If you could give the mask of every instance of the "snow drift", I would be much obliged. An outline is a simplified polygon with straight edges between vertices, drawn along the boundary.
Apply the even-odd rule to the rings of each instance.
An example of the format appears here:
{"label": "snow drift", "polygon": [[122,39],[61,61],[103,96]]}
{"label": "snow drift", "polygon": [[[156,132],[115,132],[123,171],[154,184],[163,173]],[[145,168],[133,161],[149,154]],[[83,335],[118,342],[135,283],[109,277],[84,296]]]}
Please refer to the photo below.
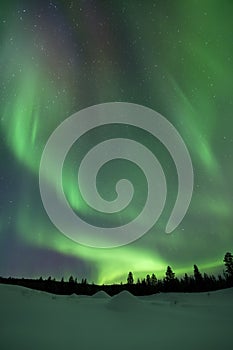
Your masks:
{"label": "snow drift", "polygon": [[89,350],[96,349],[107,350],[111,349],[138,350],[147,347],[157,350],[207,349],[216,350],[232,348],[233,340],[232,326],[233,322],[233,288],[215,292],[194,294],[178,293],[162,293],[150,296],[136,297],[125,291],[111,298],[105,292],[100,292],[92,297],[75,295],[69,296],[59,296],[15,286],[5,285],[0,285],[0,350],[27,349],[39,350],[54,349],[58,350],[71,349]]}

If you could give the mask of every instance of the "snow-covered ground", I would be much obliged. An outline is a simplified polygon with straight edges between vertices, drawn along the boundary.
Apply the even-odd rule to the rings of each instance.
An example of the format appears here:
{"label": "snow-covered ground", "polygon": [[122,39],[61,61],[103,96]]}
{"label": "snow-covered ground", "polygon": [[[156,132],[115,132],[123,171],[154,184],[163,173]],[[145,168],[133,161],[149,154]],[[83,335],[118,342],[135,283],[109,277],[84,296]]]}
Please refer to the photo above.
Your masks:
{"label": "snow-covered ground", "polygon": [[15,349],[46,350],[74,349],[87,350],[98,349],[105,350],[119,349],[128,350],[135,350],[148,348],[157,350],[198,350],[212,350],[233,349],[233,288],[214,292],[194,294],[172,293],[167,294],[163,293],[145,297],[135,297],[125,291],[111,298],[105,292],[100,292],[93,296],[57,296],[16,286],[0,285],[0,350],[7,350]]}

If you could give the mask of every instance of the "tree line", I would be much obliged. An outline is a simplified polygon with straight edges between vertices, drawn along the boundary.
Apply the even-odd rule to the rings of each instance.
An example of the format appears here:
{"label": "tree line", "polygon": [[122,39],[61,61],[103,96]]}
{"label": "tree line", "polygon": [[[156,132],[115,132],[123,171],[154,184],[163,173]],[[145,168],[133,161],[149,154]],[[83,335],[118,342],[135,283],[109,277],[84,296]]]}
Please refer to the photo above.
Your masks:
{"label": "tree line", "polygon": [[38,279],[12,278],[13,277],[6,278],[0,277],[0,283],[18,285],[33,289],[44,291],[55,294],[66,295],[70,295],[74,293],[80,295],[92,295],[101,290],[102,290],[112,296],[124,290],[127,290],[135,295],[148,295],[163,292],[205,292],[232,287],[233,287],[233,256],[229,251],[225,255],[223,260],[225,267],[223,275],[213,276],[215,275],[202,274],[196,264],[193,267],[193,274],[189,275],[185,273],[183,277],[179,278],[176,277],[175,273],[170,266],[167,267],[164,278],[158,280],[154,273],[145,275],[145,278],[134,280],[133,272],[129,272],[125,283],[106,285],[97,285],[93,283],[88,283],[87,279],[83,278],[80,282],[71,275],[67,282],[63,278],[59,281],[51,277],[44,279],[41,277]]}

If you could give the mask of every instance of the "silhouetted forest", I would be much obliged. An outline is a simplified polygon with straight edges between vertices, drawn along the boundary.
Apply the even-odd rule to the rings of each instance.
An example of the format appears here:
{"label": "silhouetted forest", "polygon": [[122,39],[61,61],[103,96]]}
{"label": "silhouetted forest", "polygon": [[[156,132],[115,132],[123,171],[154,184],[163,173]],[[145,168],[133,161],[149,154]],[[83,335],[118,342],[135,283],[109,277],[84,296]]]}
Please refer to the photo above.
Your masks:
{"label": "silhouetted forest", "polygon": [[84,295],[92,295],[101,290],[102,290],[112,296],[124,290],[127,290],[133,294],[138,296],[147,295],[163,292],[205,292],[232,287],[233,287],[233,256],[229,251],[225,255],[223,260],[225,267],[223,275],[215,276],[200,272],[198,266],[194,265],[192,275],[185,274],[183,277],[179,278],[176,277],[175,273],[169,265],[167,268],[164,278],[158,280],[154,273],[151,275],[147,274],[145,278],[134,280],[133,272],[129,272],[127,277],[125,283],[109,285],[97,285],[93,283],[90,284],[86,279],[82,279],[80,282],[72,276],[66,282],[63,277],[60,281],[58,281],[50,277],[46,279],[41,278],[37,279],[11,278],[13,277],[6,278],[0,277],[0,283],[5,284],[18,285],[33,289],[61,295],[69,295],[73,294]]}

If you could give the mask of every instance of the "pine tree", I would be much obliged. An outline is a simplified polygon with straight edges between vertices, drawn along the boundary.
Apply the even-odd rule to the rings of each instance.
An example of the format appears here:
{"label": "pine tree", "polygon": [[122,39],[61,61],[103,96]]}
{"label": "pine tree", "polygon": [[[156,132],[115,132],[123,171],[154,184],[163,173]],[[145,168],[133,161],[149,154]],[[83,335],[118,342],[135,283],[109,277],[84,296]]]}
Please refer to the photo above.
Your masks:
{"label": "pine tree", "polygon": [[146,279],[146,283],[149,287],[151,284],[151,278],[149,274],[147,274]]}
{"label": "pine tree", "polygon": [[170,282],[168,281],[173,281],[175,278],[175,273],[173,272],[171,267],[169,266],[168,265],[166,272],[166,279],[165,277],[166,281]]}
{"label": "pine tree", "polygon": [[141,286],[145,287],[146,285],[146,281],[144,277],[142,280],[141,278]]}
{"label": "pine tree", "polygon": [[157,284],[157,279],[154,273],[151,275],[151,285],[154,286]]}
{"label": "pine tree", "polygon": [[132,285],[134,283],[133,274],[132,272],[129,272],[127,279],[127,284]]}
{"label": "pine tree", "polygon": [[185,284],[188,285],[189,283],[189,277],[187,273],[185,273],[184,278]]}
{"label": "pine tree", "polygon": [[203,278],[197,266],[197,265],[194,264],[194,276],[195,284],[197,289],[200,290],[203,288]]}
{"label": "pine tree", "polygon": [[73,276],[70,276],[69,281],[69,283],[74,283],[74,279]]}
{"label": "pine tree", "polygon": [[184,280],[184,285],[185,291],[188,291],[190,287],[190,279],[187,273],[185,273],[184,278],[183,282]]}
{"label": "pine tree", "polygon": [[203,278],[197,266],[197,265],[194,264],[194,277],[196,282],[200,282],[204,279]]}
{"label": "pine tree", "polygon": [[227,252],[224,257],[224,260],[223,260],[225,264],[226,269],[226,273],[227,273],[229,277],[233,277],[233,255],[229,252]]}

